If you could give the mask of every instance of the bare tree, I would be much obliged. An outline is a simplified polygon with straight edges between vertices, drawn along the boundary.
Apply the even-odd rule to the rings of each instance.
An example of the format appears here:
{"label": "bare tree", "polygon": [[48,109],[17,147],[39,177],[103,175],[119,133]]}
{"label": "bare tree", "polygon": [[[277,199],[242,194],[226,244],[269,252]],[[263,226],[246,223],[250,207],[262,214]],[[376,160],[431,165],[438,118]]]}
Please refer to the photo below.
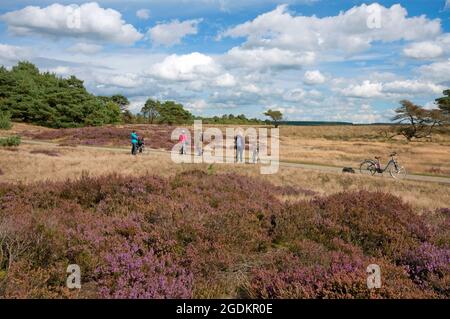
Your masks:
{"label": "bare tree", "polygon": [[401,106],[395,110],[396,114],[392,120],[401,125],[397,128],[397,134],[404,136],[409,142],[414,138],[418,139],[423,138],[431,138],[432,132],[435,127],[442,124],[444,120],[442,113],[439,109],[428,110],[407,100],[403,100],[400,102]]}

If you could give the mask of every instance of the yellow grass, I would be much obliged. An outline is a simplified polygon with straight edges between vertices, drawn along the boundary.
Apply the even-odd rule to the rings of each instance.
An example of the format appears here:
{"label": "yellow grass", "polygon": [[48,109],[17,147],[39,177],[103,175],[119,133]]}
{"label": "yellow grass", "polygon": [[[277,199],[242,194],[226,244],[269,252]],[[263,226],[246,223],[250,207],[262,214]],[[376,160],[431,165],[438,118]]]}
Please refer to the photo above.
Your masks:
{"label": "yellow grass", "polygon": [[415,174],[450,175],[450,135],[435,135],[432,142],[426,141],[415,141],[407,143],[403,138],[387,141],[380,137],[379,132],[387,127],[379,126],[319,126],[317,127],[281,127],[280,132],[280,152],[281,160],[296,162],[313,163],[336,166],[345,166],[358,167],[362,160],[376,156],[381,156],[383,164],[387,163],[390,153],[396,151],[399,155],[397,160],[406,168],[409,173]]}

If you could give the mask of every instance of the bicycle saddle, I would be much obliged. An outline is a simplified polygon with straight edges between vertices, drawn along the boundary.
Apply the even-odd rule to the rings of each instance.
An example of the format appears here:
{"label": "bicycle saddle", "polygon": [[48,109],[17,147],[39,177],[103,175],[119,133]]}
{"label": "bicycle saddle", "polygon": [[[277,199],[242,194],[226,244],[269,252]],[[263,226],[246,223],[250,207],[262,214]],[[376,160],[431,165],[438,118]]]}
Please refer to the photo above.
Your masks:
{"label": "bicycle saddle", "polygon": [[375,156],[375,160],[376,159],[378,160],[382,158],[378,156]]}
{"label": "bicycle saddle", "polygon": [[390,157],[396,156],[397,154],[398,153],[394,152],[390,154]]}

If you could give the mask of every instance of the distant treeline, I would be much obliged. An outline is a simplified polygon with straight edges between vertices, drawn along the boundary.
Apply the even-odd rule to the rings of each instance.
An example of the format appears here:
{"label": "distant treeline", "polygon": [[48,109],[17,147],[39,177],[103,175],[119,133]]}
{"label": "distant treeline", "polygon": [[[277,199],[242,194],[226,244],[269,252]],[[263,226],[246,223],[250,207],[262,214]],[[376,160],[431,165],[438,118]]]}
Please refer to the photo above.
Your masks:
{"label": "distant treeline", "polygon": [[29,62],[20,62],[9,70],[0,65],[0,114],[12,120],[55,128],[63,128],[89,126],[99,126],[107,124],[126,123],[188,124],[192,123],[196,119],[201,119],[206,124],[270,124],[270,122],[256,119],[249,119],[243,114],[236,116],[232,114],[210,117],[196,117],[184,108],[182,104],[172,101],[160,101],[149,99],[142,108],[140,113],[136,114],[131,113],[128,109],[130,102],[125,96],[119,94],[111,96],[95,96],[87,91],[82,80],[75,77],[63,78],[49,72],[42,72],[33,64]]}

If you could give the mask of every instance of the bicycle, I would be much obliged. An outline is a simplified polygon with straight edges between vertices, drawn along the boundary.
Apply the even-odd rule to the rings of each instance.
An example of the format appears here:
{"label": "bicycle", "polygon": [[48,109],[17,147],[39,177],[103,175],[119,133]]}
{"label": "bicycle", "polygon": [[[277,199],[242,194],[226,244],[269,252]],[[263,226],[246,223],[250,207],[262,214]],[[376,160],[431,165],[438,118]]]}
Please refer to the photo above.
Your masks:
{"label": "bicycle", "polygon": [[368,159],[364,160],[360,165],[360,173],[373,176],[377,173],[382,174],[387,171],[388,171],[391,177],[395,179],[400,179],[406,177],[406,169],[398,163],[397,158],[396,160],[397,153],[395,152],[388,155],[392,158],[390,160],[384,168],[381,168],[380,157],[375,157],[376,160]]}

